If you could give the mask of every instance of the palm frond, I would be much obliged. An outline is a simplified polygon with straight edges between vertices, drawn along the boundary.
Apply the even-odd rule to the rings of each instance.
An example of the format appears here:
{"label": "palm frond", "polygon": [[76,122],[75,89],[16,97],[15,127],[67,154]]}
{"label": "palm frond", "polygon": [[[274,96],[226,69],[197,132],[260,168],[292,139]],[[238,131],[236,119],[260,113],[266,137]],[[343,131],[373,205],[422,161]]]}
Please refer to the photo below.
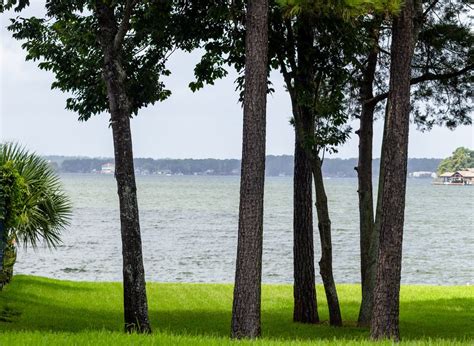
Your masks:
{"label": "palm frond", "polygon": [[40,241],[44,241],[47,246],[54,247],[60,243],[60,233],[69,223],[72,210],[72,205],[70,200],[64,192],[62,185],[59,178],[46,160],[34,153],[29,152],[18,144],[12,143],[0,144],[0,166],[10,162],[21,177],[27,190],[25,198],[21,205],[21,210],[17,211],[18,217],[18,221],[12,229],[8,230],[10,236],[25,246],[37,247]]}

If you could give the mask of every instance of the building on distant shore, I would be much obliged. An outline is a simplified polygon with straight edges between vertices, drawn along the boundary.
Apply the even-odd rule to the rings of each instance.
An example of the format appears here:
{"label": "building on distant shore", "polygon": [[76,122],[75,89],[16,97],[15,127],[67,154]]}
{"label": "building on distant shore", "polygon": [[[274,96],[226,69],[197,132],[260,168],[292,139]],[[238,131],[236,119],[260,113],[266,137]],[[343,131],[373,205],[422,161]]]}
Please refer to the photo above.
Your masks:
{"label": "building on distant shore", "polygon": [[114,174],[115,172],[115,164],[113,163],[106,163],[101,166],[101,174]]}
{"label": "building on distant shore", "polygon": [[468,168],[454,172],[446,172],[442,174],[435,180],[434,184],[455,185],[474,185],[474,168]]}
{"label": "building on distant shore", "polygon": [[416,178],[436,178],[436,174],[434,172],[428,171],[415,171],[417,172],[409,173],[409,177]]}

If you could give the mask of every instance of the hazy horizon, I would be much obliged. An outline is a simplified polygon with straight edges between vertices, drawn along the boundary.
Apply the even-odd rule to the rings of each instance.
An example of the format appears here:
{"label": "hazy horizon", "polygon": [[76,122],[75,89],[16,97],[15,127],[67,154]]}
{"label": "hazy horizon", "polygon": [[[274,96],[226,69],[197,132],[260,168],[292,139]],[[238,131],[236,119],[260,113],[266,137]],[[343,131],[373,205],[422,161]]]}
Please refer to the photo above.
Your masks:
{"label": "hazy horizon", "polygon": [[[241,158],[231,157],[224,158],[206,157],[197,158],[193,157],[173,158],[175,157],[156,157],[138,156],[134,156],[134,159],[142,159],[165,160],[220,160],[241,160]],[[69,155],[47,154],[39,154],[43,157],[61,157],[79,159],[113,159],[113,155],[109,156],[99,156],[75,155]],[[447,157],[408,157],[408,159],[434,159],[438,160],[440,159],[444,159]],[[345,158],[337,157],[331,156],[333,157],[325,157],[331,159],[338,159],[345,160],[358,159],[358,157],[349,157]],[[271,156],[293,156],[293,154],[266,154],[266,157]],[[373,160],[377,160],[381,157],[374,157]]]}

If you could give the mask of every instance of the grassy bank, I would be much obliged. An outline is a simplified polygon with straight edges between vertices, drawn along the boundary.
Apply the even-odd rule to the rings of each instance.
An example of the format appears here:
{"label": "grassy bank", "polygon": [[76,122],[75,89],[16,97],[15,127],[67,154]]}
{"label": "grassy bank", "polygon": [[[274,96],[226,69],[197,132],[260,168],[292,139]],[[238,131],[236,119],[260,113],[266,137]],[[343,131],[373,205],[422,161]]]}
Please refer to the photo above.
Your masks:
{"label": "grassy bank", "polygon": [[[228,339],[232,299],[232,286],[219,284],[184,284],[148,283],[150,316],[154,332],[152,336],[125,335],[121,333],[122,321],[122,296],[121,285],[117,283],[90,283],[61,281],[29,276],[16,276],[11,284],[0,293],[0,344],[44,344],[117,344],[181,344],[220,345],[230,343]],[[404,342],[416,344],[454,344],[459,343],[472,344],[474,340],[474,287],[403,286],[401,296],[401,331]],[[256,344],[305,344],[317,341],[324,344],[365,344],[369,330],[355,327],[361,290],[358,285],[338,285],[345,327],[339,328],[329,327],[326,322],[316,326],[292,323],[292,287],[288,285],[265,285],[263,289],[262,314],[263,337]],[[323,321],[329,319],[323,291],[318,285],[320,316]]]}

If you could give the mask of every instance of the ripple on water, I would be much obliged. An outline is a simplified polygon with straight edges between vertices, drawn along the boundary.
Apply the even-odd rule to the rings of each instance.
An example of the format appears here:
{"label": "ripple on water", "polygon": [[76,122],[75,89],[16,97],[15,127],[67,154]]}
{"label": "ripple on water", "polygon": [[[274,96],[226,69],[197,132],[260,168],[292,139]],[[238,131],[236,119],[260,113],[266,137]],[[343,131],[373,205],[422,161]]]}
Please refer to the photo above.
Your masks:
{"label": "ripple on water", "polygon": [[[153,281],[232,282],[234,278],[237,236],[239,183],[238,177],[182,177],[137,177],[143,247],[147,279]],[[463,284],[474,282],[472,266],[474,259],[474,187],[455,188],[442,186],[433,186],[427,180],[408,180],[402,276],[404,283],[447,284]],[[62,180],[74,203],[74,214],[69,227],[63,234],[63,243],[54,252],[44,248],[34,251],[19,250],[16,272],[41,275],[65,279],[115,281],[122,280],[121,241],[117,194],[113,177],[90,175],[63,175]],[[263,278],[264,282],[292,282],[293,260],[292,235],[292,178],[267,178],[265,196]],[[325,181],[328,196],[333,229],[334,274],[337,282],[360,282],[357,196],[356,179],[332,179]],[[320,245],[315,228],[315,251],[316,267],[320,254]]]}

